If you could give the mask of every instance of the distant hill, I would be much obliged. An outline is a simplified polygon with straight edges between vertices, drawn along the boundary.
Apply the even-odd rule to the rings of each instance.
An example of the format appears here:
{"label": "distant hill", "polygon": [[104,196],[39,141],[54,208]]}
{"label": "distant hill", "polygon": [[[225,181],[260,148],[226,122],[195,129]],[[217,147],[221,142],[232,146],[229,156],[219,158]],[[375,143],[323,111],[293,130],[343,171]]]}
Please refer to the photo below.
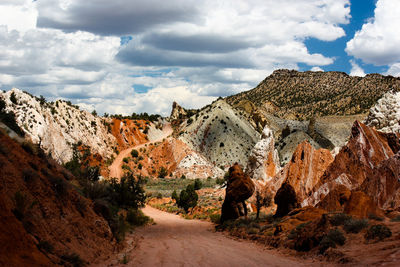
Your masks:
{"label": "distant hill", "polygon": [[396,91],[400,91],[400,78],[396,78],[391,76],[385,76],[378,74],[369,74],[364,77],[358,77],[350,76],[342,72],[300,72],[293,70],[276,70],[255,88],[226,98],[227,102],[232,105],[237,105],[244,100],[250,101],[257,107],[283,119],[308,119],[314,116],[341,115],[351,115],[367,113],[368,111],[384,93],[391,90]]}

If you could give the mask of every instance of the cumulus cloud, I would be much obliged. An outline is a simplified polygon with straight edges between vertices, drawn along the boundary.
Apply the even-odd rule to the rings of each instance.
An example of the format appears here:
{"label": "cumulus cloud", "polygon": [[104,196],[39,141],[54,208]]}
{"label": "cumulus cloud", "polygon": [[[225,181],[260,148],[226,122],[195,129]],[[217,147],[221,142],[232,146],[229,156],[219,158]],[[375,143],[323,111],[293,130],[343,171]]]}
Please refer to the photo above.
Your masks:
{"label": "cumulus cloud", "polygon": [[374,17],[362,26],[361,30],[357,31],[352,39],[347,43],[346,50],[348,54],[360,59],[367,63],[378,65],[389,65],[400,62],[400,31],[399,27],[400,23],[400,6],[398,0],[377,0]]}
{"label": "cumulus cloud", "polygon": [[390,65],[390,67],[386,73],[384,74],[386,75],[390,75],[398,77],[400,77],[400,63],[397,63]]}
{"label": "cumulus cloud", "polygon": [[350,60],[351,68],[350,75],[353,76],[357,76],[364,77],[366,75],[364,71],[354,60]]}
{"label": "cumulus cloud", "polygon": [[[314,67],[332,64],[334,59],[317,53],[310,53],[304,43],[307,38],[315,38],[325,41],[332,41],[346,35],[340,25],[349,23],[350,11],[348,0],[220,0],[216,1],[172,0],[168,1],[148,0],[127,1],[123,0],[94,0],[90,1],[68,0],[42,0],[34,2],[30,0],[4,0],[0,4],[0,88],[5,89],[15,86],[36,94],[41,94],[50,99],[67,98],[87,109],[95,109],[100,113],[158,112],[167,115],[174,100],[188,107],[199,107],[210,102],[219,96],[224,96],[250,89],[277,68],[297,69],[300,62]],[[138,89],[142,87],[150,88],[143,92]]]}
{"label": "cumulus cloud", "polygon": [[325,71],[323,69],[318,66],[315,66],[311,68],[311,71],[317,72],[320,71]]}

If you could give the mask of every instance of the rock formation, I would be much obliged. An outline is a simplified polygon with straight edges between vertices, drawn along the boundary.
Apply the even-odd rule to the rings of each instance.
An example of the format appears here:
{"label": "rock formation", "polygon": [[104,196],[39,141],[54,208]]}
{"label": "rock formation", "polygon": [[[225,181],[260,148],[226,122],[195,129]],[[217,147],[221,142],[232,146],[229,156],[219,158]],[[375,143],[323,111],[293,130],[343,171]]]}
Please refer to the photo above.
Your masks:
{"label": "rock formation", "polygon": [[175,120],[179,119],[183,119],[187,114],[187,113],[184,108],[180,106],[177,102],[173,102],[172,110],[171,112],[170,119]]}
{"label": "rock formation", "polygon": [[287,183],[293,188],[297,196],[297,200],[301,203],[305,199],[306,199],[314,187],[320,180],[320,178],[324,173],[327,168],[332,162],[333,158],[329,150],[323,149],[314,149],[308,142],[304,142],[299,144],[290,161],[285,166],[281,172],[267,185],[275,192],[279,188],[281,184]]}
{"label": "rock formation", "polygon": [[[236,163],[231,167],[229,169],[229,176],[227,180],[227,186],[226,190],[225,199],[222,206],[221,215],[221,222],[237,218],[243,215],[247,215],[247,208],[244,202],[247,199],[251,197],[255,190],[255,186],[253,182],[248,175],[243,172],[240,166]],[[240,205],[243,205],[244,213],[242,211]]]}
{"label": "rock formation", "polygon": [[217,166],[225,168],[230,166],[236,162],[245,165],[252,149],[259,139],[259,133],[255,130],[246,117],[242,116],[239,111],[235,110],[223,100],[219,100],[199,111],[193,118],[193,121],[182,129],[179,139],[189,145],[192,149],[201,153],[208,158],[210,162]]}
{"label": "rock formation", "polygon": [[310,205],[314,206],[339,185],[343,185],[351,190],[357,188],[362,185],[366,178],[372,176],[376,167],[383,161],[388,159],[393,156],[397,146],[392,134],[385,134],[377,131],[357,121],[352,126],[352,136],[347,145],[343,147],[322,176],[320,180],[314,187],[309,197],[302,202],[302,206]]}
{"label": "rock formation", "polygon": [[376,104],[370,109],[368,116],[365,121],[366,125],[372,126],[381,131],[386,132],[400,132],[400,92],[391,92],[386,93],[382,98],[378,100]]}
{"label": "rock formation", "polygon": [[258,142],[256,144],[252,150],[249,157],[247,166],[245,170],[246,174],[250,176],[252,179],[261,180],[267,182],[273,178],[276,175],[280,168],[280,165],[278,153],[275,148],[274,136],[272,131],[267,125],[263,130],[261,140]]}

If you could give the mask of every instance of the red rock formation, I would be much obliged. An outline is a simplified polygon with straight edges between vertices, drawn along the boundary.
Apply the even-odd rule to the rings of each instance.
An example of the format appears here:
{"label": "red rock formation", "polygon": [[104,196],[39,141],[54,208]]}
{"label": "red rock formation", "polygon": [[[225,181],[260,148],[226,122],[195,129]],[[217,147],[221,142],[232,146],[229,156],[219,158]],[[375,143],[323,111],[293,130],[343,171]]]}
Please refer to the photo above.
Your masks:
{"label": "red rock formation", "polygon": [[333,158],[329,150],[325,149],[315,149],[306,141],[298,145],[292,157],[291,161],[287,163],[281,175],[284,177],[283,181],[291,185],[296,192],[297,198],[300,203],[307,197],[309,193],[319,181],[321,177],[327,168],[332,162]]}
{"label": "red rock formation", "polygon": [[[78,194],[66,180],[65,177],[70,178],[60,166],[53,162],[47,160],[43,154],[39,153],[35,156],[34,148],[27,145],[23,148],[17,143],[4,134],[0,133],[0,225],[1,229],[0,238],[0,266],[53,266],[59,263],[62,255],[78,254],[82,260],[92,262],[100,258],[105,257],[113,251],[112,234],[106,221],[92,210],[92,203]],[[40,251],[37,247],[39,243],[44,244],[49,243],[53,248],[53,252]]]}
{"label": "red rock formation", "polygon": [[384,161],[374,170],[373,174],[366,179],[361,186],[360,189],[372,198],[377,205],[381,208],[387,210],[396,210],[400,211],[400,153],[398,153],[390,158]]}
{"label": "red rock formation", "polygon": [[335,159],[325,172],[318,183],[314,187],[309,197],[303,201],[302,206],[309,205],[315,205],[337,186],[341,184],[350,189],[354,189],[360,186],[365,180],[369,176],[373,175],[374,169],[383,161],[388,159],[394,155],[393,149],[396,149],[396,142],[393,141],[393,136],[379,132],[357,121],[353,125],[351,138],[346,146],[342,147]]}
{"label": "red rock formation", "polygon": [[116,138],[118,145],[118,149],[121,151],[130,147],[148,142],[147,135],[143,132],[148,126],[149,122],[142,120],[138,120],[122,119],[124,120],[117,119],[113,119],[111,125],[111,131],[112,135]]}
{"label": "red rock formation", "polygon": [[277,206],[277,209],[275,215],[277,217],[282,217],[286,215],[291,211],[299,207],[299,202],[297,198],[296,193],[294,189],[289,183],[286,182],[285,181],[277,192],[274,198],[274,201]]}
{"label": "red rock formation", "polygon": [[[242,215],[241,210],[238,204],[244,203],[245,200],[251,197],[255,190],[255,186],[253,182],[248,175],[244,174],[244,173],[240,166],[236,162],[229,170],[229,175],[227,183],[226,193],[224,202],[222,206],[221,217],[221,222],[232,219],[235,219]],[[242,205],[245,210],[245,216],[246,214],[246,206]]]}

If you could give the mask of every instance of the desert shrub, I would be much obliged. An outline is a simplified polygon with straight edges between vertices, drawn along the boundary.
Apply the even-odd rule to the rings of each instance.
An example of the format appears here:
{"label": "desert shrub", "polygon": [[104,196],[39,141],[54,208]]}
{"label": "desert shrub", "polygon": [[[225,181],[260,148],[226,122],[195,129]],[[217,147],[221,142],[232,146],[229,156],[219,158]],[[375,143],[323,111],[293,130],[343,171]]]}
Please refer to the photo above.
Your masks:
{"label": "desert shrub", "polygon": [[221,185],[223,185],[225,181],[223,178],[216,178],[216,184]]}
{"label": "desert shrub", "polygon": [[398,216],[397,216],[391,219],[392,222],[400,222],[400,215]]}
{"label": "desert shrub", "polygon": [[161,166],[158,173],[158,177],[161,178],[165,178],[168,174],[167,170],[166,168],[162,166],[162,168]]}
{"label": "desert shrub", "polygon": [[254,227],[251,227],[246,230],[247,234],[257,234],[259,231],[259,229]]}
{"label": "desert shrub", "polygon": [[194,185],[190,184],[186,187],[186,189],[181,191],[179,196],[179,200],[177,204],[178,206],[184,209],[186,213],[188,212],[189,208],[192,208],[196,206],[197,205],[198,197],[198,196],[195,190],[194,189]]}
{"label": "desert shrub", "polygon": [[144,167],[143,166],[140,162],[138,165],[138,169],[140,170]]}
{"label": "desert shrub", "polygon": [[194,185],[194,189],[197,190],[201,189],[203,184],[202,183],[200,179],[195,179]]}
{"label": "desert shrub", "polygon": [[15,104],[18,105],[18,102],[16,97],[15,92],[12,92],[10,96],[10,101]]}
{"label": "desert shrub", "polygon": [[385,220],[384,219],[384,218],[377,216],[379,215],[373,214],[369,214],[368,217],[370,220],[381,221]]}
{"label": "desert shrub", "polygon": [[375,239],[382,240],[384,239],[392,236],[392,232],[391,231],[387,226],[381,224],[379,225],[372,225],[367,231],[364,237],[365,237],[366,240]]}
{"label": "desert shrub", "polygon": [[337,213],[339,214],[335,214],[329,218],[330,223],[334,226],[337,226],[344,225],[347,221],[352,219],[353,218],[349,215],[342,213]]}
{"label": "desert shrub", "polygon": [[110,197],[112,198],[112,202],[117,206],[123,208],[132,208],[137,209],[143,207],[145,203],[146,197],[145,192],[143,188],[143,179],[140,177],[135,178],[131,172],[121,178],[119,184],[116,179],[112,179],[110,183],[110,190],[111,188]]}
{"label": "desert shrub", "polygon": [[220,214],[210,214],[209,217],[212,223],[219,224],[220,224],[220,220],[221,216]]}
{"label": "desert shrub", "polygon": [[147,224],[149,221],[150,223],[150,218],[144,214],[141,210],[129,209],[126,217],[126,221],[131,225],[134,226],[141,226]]}
{"label": "desert shrub", "polygon": [[336,229],[332,229],[325,235],[324,235],[319,245],[320,245],[320,253],[322,253],[326,251],[329,247],[331,247],[335,248],[337,244],[338,245],[344,245],[346,238],[343,233],[339,229],[335,228]]}
{"label": "desert shrub", "polygon": [[177,202],[178,202],[179,198],[178,194],[177,194],[176,190],[174,190],[171,196],[171,198]]}
{"label": "desert shrub", "polygon": [[256,219],[259,219],[260,211],[262,207],[266,207],[270,206],[272,198],[273,197],[269,194],[261,194],[261,193],[258,189],[256,192],[256,208],[257,212],[256,215]]}
{"label": "desert shrub", "polygon": [[86,265],[86,264],[82,258],[77,254],[75,253],[71,253],[73,254],[65,254],[61,256],[61,260],[64,262],[70,263],[73,267],[81,267]]}
{"label": "desert shrub", "polygon": [[347,233],[359,233],[360,231],[368,226],[368,221],[365,219],[353,219],[353,218],[348,220],[344,223],[343,228]]}
{"label": "desert shrub", "polygon": [[51,253],[54,251],[54,247],[49,242],[44,240],[40,240],[37,245],[37,247],[40,251],[44,252]]}
{"label": "desert shrub", "polygon": [[126,163],[130,162],[129,161],[129,159],[130,158],[127,157],[123,158],[123,162]]}
{"label": "desert shrub", "polygon": [[162,193],[159,192],[156,197],[158,199],[162,199],[163,197]]}
{"label": "desert shrub", "polygon": [[135,149],[134,148],[131,152],[131,156],[135,158],[139,156],[139,152]]}
{"label": "desert shrub", "polygon": [[123,215],[119,215],[112,218],[113,219],[109,221],[110,228],[113,234],[113,235],[118,243],[124,240],[125,236],[126,233],[128,229],[128,225],[126,223]]}
{"label": "desert shrub", "polygon": [[186,179],[186,177],[183,173],[180,178],[182,179]]}

